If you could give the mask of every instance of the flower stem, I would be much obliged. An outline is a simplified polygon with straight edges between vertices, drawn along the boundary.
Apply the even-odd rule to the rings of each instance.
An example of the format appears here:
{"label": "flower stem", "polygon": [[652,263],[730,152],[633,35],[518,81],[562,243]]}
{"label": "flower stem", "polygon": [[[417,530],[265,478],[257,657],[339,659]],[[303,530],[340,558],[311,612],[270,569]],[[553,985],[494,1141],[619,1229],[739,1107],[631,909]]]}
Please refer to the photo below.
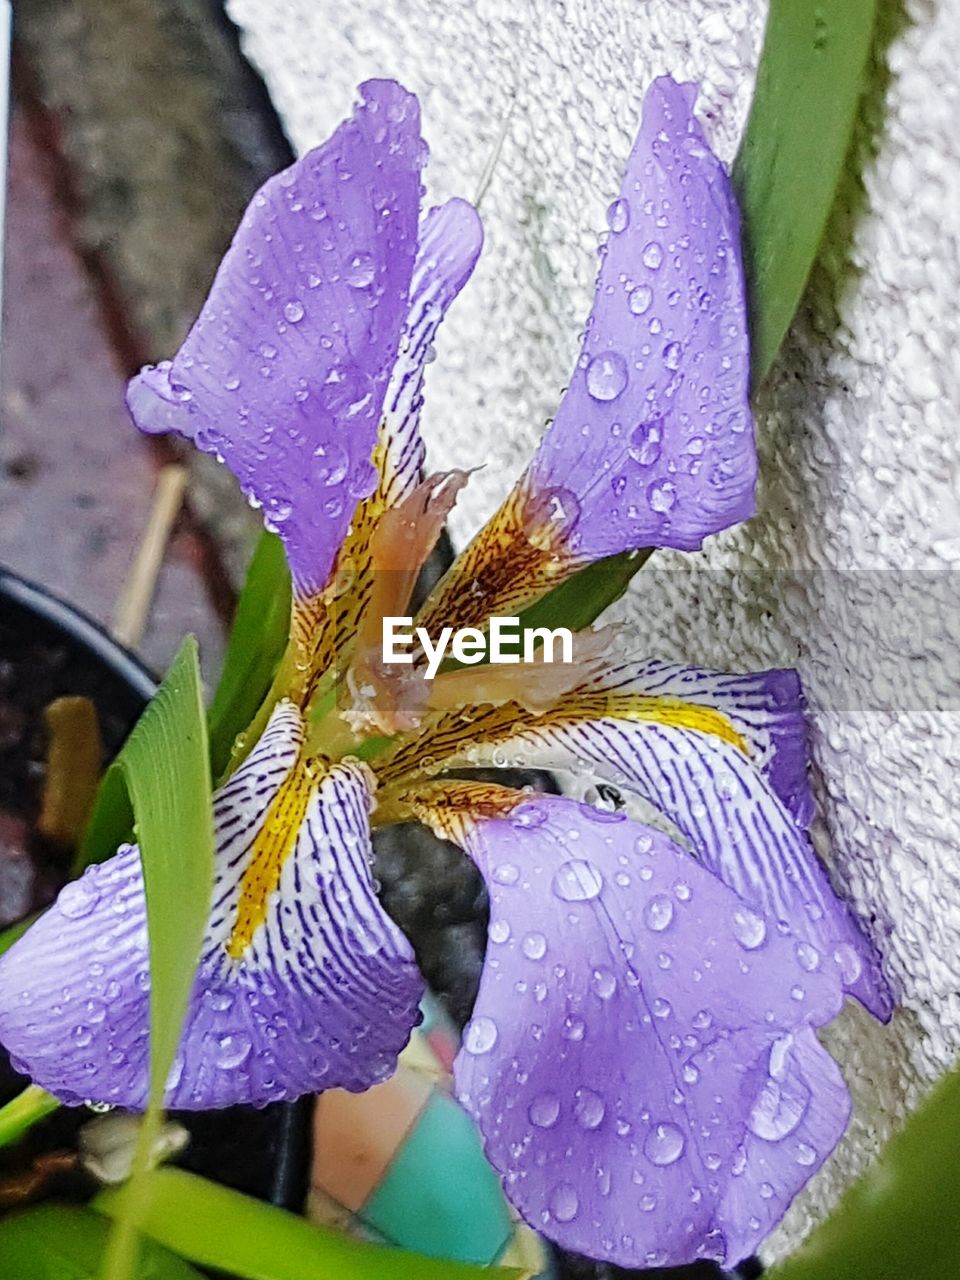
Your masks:
{"label": "flower stem", "polygon": [[57,1109],[61,1104],[55,1097],[36,1085],[29,1085],[20,1094],[0,1109],[0,1147],[12,1144],[37,1122]]}

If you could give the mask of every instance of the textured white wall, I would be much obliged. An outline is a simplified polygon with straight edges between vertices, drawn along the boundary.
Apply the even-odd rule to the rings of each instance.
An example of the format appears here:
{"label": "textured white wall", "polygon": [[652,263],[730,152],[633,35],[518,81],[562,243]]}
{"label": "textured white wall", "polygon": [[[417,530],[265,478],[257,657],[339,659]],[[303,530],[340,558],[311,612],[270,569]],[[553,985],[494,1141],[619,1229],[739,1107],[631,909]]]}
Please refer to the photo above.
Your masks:
{"label": "textured white wall", "polygon": [[[647,652],[725,667],[798,664],[810,696],[825,848],[841,884],[878,940],[903,1005],[891,1029],[879,1029],[852,1009],[828,1035],[857,1100],[856,1118],[844,1146],[798,1203],[768,1251],[776,1254],[803,1235],[960,1047],[960,676],[958,672],[960,533],[960,340],[957,299],[960,295],[960,0],[906,0],[904,12],[886,3],[888,32],[857,145],[865,192],[850,180],[800,317],[758,406],[763,476],[758,518],[718,539],[698,558],[663,555],[637,579],[624,612],[633,636]],[[489,236],[484,259],[442,333],[429,379],[426,429],[434,466],[487,464],[461,502],[453,529],[462,540],[490,512],[524,462],[571,369],[597,266],[593,251],[652,76],[666,71],[701,83],[700,113],[721,156],[732,156],[747,112],[765,13],[763,0],[369,0],[229,0],[295,144],[303,149],[323,138],[350,107],[354,85],[367,76],[394,75],[420,95],[433,158],[427,174],[431,200],[473,194],[512,101],[514,112],[482,211]]]}

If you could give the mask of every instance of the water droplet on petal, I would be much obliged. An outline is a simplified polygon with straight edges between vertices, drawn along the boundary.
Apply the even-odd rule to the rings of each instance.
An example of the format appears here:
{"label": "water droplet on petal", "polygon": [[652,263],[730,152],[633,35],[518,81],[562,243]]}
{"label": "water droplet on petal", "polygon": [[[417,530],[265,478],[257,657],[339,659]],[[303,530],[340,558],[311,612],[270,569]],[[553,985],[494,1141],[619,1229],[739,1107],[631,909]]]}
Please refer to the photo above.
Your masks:
{"label": "water droplet on petal", "polygon": [[586,384],[588,392],[593,399],[602,402],[612,401],[622,393],[627,384],[628,376],[626,364],[622,356],[612,350],[597,355],[590,360],[586,372]]}
{"label": "water droplet on petal", "polygon": [[641,423],[635,427],[631,434],[628,449],[629,456],[636,462],[643,466],[650,466],[658,460],[661,454],[662,420],[658,419],[653,421]]}
{"label": "water droplet on petal", "polygon": [[249,1056],[252,1050],[252,1043],[250,1038],[245,1032],[237,1032],[221,1035],[216,1039],[215,1062],[218,1067],[228,1070],[237,1068],[243,1064]]}
{"label": "water droplet on petal", "polygon": [[598,869],[590,861],[576,859],[564,862],[555,874],[553,881],[553,892],[564,901],[588,901],[598,897],[603,887],[603,878]]}
{"label": "water droplet on petal", "polygon": [[375,274],[375,265],[372,256],[367,253],[357,253],[351,260],[346,273],[345,278],[348,285],[353,288],[360,289],[368,287],[372,284]]}
{"label": "water droplet on petal", "polygon": [[510,863],[502,863],[494,869],[492,876],[495,882],[502,885],[511,886],[517,883],[520,875],[518,867]]}
{"label": "water droplet on petal", "polygon": [[589,1130],[595,1130],[601,1123],[605,1113],[605,1104],[601,1096],[588,1088],[577,1089],[575,1097],[574,1112],[575,1118],[582,1128]]}
{"label": "water droplet on petal", "polygon": [[737,941],[743,949],[750,951],[758,949],[764,944],[767,934],[766,921],[758,914],[746,906],[735,909],[732,919],[732,930]]}
{"label": "water droplet on petal", "polygon": [[661,245],[655,241],[650,241],[644,248],[641,255],[643,263],[646,267],[652,270],[659,269],[662,263],[663,257],[663,253]]}
{"label": "water droplet on petal", "polygon": [[575,1015],[568,1015],[564,1020],[561,1031],[564,1039],[575,1042],[579,1042],[583,1039],[585,1032],[585,1024],[583,1019]]}
{"label": "water droplet on petal", "polygon": [[834,958],[840,970],[841,977],[845,985],[849,986],[855,983],[860,977],[862,973],[862,961],[854,948],[848,944],[842,944],[834,950]]}
{"label": "water droplet on petal", "polygon": [[648,928],[656,932],[661,932],[667,929],[673,921],[674,913],[674,908],[672,903],[666,895],[655,895],[647,904],[644,910],[644,919]]}
{"label": "water droplet on petal", "polygon": [[482,1055],[492,1050],[498,1040],[498,1029],[496,1023],[488,1017],[480,1016],[470,1020],[464,1036],[464,1047],[471,1055]]}
{"label": "water droplet on petal", "polygon": [[641,316],[649,310],[653,297],[653,293],[650,287],[646,285],[639,285],[630,292],[627,299],[630,312],[636,316]]}
{"label": "water droplet on petal", "polygon": [[771,1077],[767,1079],[756,1099],[748,1120],[748,1127],[755,1135],[767,1141],[778,1142],[796,1129],[806,1113],[809,1098],[798,1092],[789,1090]]}
{"label": "water droplet on petal", "polygon": [[524,938],[522,944],[522,950],[525,956],[532,960],[541,960],[547,951],[547,941],[544,935],[538,932],[530,932]]}
{"label": "water droplet on petal", "polygon": [[644,1143],[644,1153],[653,1164],[660,1167],[670,1165],[676,1162],[682,1154],[685,1146],[685,1140],[682,1131],[675,1125],[668,1123],[661,1123],[653,1126],[648,1133]]}
{"label": "water droplet on petal", "polygon": [[63,915],[70,919],[78,919],[89,915],[97,905],[100,895],[88,877],[84,876],[79,880],[69,883],[61,892],[57,901],[58,908]]}
{"label": "water droplet on petal", "polygon": [[532,1124],[540,1128],[551,1128],[556,1122],[559,1116],[560,1108],[559,1098],[555,1094],[547,1092],[534,1099],[528,1110],[528,1116]]}
{"label": "water droplet on petal", "polygon": [[603,968],[598,968],[593,971],[591,982],[593,989],[600,998],[605,1000],[610,998],[614,993],[616,988],[616,977],[610,970]]}
{"label": "water droplet on petal", "polygon": [[305,312],[302,303],[297,299],[292,299],[284,304],[283,311],[284,315],[287,321],[293,324],[299,323],[304,317]]}
{"label": "water droplet on petal", "polygon": [[610,204],[607,211],[607,222],[611,232],[618,234],[622,233],[629,225],[630,211],[628,202],[621,197]]}
{"label": "water droplet on petal", "polygon": [[579,1207],[578,1196],[574,1187],[569,1183],[560,1183],[553,1191],[549,1204],[550,1210],[555,1220],[559,1222],[569,1222],[576,1217]]}
{"label": "water droplet on petal", "polygon": [[511,931],[509,924],[503,920],[498,920],[491,923],[488,931],[491,941],[497,944],[503,944],[509,939]]}
{"label": "water droplet on petal", "polygon": [[796,1162],[803,1167],[810,1167],[816,1160],[817,1154],[814,1148],[808,1144],[799,1141],[795,1154]]}
{"label": "water droplet on petal", "polygon": [[673,509],[677,499],[677,493],[676,486],[670,481],[657,481],[649,487],[647,495],[650,506],[657,513],[664,514]]}

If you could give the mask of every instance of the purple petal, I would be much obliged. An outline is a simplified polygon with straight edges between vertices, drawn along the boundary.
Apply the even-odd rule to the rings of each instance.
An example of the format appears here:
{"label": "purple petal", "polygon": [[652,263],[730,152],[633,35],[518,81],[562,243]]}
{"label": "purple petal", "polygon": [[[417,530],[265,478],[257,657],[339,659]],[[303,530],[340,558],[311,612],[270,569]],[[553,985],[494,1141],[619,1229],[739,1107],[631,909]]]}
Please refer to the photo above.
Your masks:
{"label": "purple petal", "polygon": [[610,226],[582,352],[554,422],[531,463],[528,482],[545,506],[562,509],[570,523],[568,545],[577,556],[591,559],[646,545],[698,549],[704,537],[752,515],[756,462],[749,402],[749,357],[737,210],[727,175],[707,145],[693,113],[696,88],[663,78],[653,82],[645,100],[642,127],[628,162],[619,199],[609,209]]}
{"label": "purple petal", "polygon": [[[369,868],[368,780],[361,766],[336,765],[313,788],[302,825],[264,920],[240,960],[226,954],[251,849],[272,800],[294,766],[302,733],[300,718],[290,704],[280,704],[255,751],[216,796],[217,878],[209,926],[178,1055],[168,1083],[168,1106],[201,1110],[241,1103],[263,1104],[330,1087],[360,1090],[388,1076],[416,1021],[423,988],[408,942],[378,905]],[[149,979],[145,906],[139,850],[126,845],[117,855],[63,890],[56,903],[0,961],[0,1038],[26,1075],[68,1103],[94,1100],[140,1110],[147,1096]]]}
{"label": "purple petal", "polygon": [[786,924],[809,944],[813,958],[840,973],[845,990],[883,1022],[891,1016],[894,1002],[874,949],[835,890],[808,837],[749,758],[736,747],[711,734],[647,719],[607,718],[562,721],[560,711],[529,728],[462,749],[444,760],[444,767],[499,765],[585,772],[637,794],[668,818],[705,866],[760,911]]}
{"label": "purple petal", "polygon": [[808,968],[798,939],[764,919],[660,831],[562,798],[540,797],[517,807],[509,818],[478,822],[467,831],[466,846],[486,880],[491,904],[490,939],[477,1003],[454,1068],[458,1095],[483,1131],[487,1155],[504,1178],[507,1194],[528,1221],[565,1247],[624,1266],[677,1265],[706,1257],[733,1264],[752,1251],[841,1137],[850,1111],[846,1090],[812,1030],[835,1017],[843,998],[835,971]]}
{"label": "purple petal", "polygon": [[787,669],[775,669],[754,673],[728,673],[652,660],[640,664],[626,663],[603,675],[603,688],[667,697],[678,697],[686,701],[713,707],[727,715],[749,745],[751,759],[802,829],[808,828],[816,811],[808,780],[809,747],[803,692],[798,672]]}
{"label": "purple petal", "polygon": [[424,450],[419,431],[419,419],[423,401],[424,374],[439,325],[449,307],[473,272],[483,244],[483,227],[476,209],[465,200],[457,198],[430,210],[421,225],[420,242],[414,270],[409,311],[384,406],[384,434],[387,445],[386,505],[395,506],[404,499],[422,479]]}
{"label": "purple petal", "polygon": [[254,197],[225,256],[201,314],[173,361],[146,369],[129,384],[128,403],[136,424],[145,431],[176,431],[225,461],[250,499],[262,505],[266,522],[282,534],[299,591],[322,589],[357,502],[376,486],[371,459],[389,376],[405,316],[416,248],[421,166],[425,157],[416,98],[391,81],[371,81],[361,87],[361,104],[329,140],[268,181]]}

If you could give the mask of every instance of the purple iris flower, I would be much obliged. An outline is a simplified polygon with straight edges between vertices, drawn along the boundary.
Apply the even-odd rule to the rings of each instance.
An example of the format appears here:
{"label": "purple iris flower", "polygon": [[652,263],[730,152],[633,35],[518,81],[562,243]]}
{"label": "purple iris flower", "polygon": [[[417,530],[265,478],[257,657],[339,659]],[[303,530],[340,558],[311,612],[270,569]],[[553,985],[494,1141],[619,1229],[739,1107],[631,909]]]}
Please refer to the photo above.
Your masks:
{"label": "purple iris flower", "polygon": [[[423,986],[409,943],[379,905],[371,872],[370,825],[417,818],[460,845],[482,871],[492,903],[489,942],[478,999],[455,1069],[456,1092],[477,1123],[509,1197],[528,1221],[563,1246],[628,1266],[739,1260],[753,1250],[838,1142],[850,1112],[844,1080],[815,1035],[851,995],[884,1020],[893,1005],[876,956],[812,850],[801,686],[788,670],[739,676],[607,655],[588,632],[572,665],[473,666],[425,680],[423,663],[388,670],[379,648],[382,618],[405,613],[414,581],[465,476],[424,477],[418,425],[424,370],[438,323],[474,268],[483,236],[475,209],[456,199],[419,217],[424,156],[417,100],[392,81],[364,84],[358,108],[327,142],[269,181],[252,200],[197,322],[174,358],[132,380],[128,405],[142,430],[175,431],[223,459],[284,541],[296,589],[289,647],[266,703],[214,799],[218,867],[206,939],[166,1101],[177,1109],[263,1103],[339,1086],[359,1091],[388,1076],[417,1019]],[[439,583],[417,620],[427,628],[476,625],[524,606],[595,558],[648,545],[695,549],[705,537],[752,514],[755,466],[738,219],[727,177],[693,117],[695,90],[664,77],[652,84],[607,236],[582,352],[551,428],[505,503]],[[90,1100],[137,1109],[147,1100],[149,975],[143,881],[138,848],[129,845],[73,883],[0,963],[0,1037],[24,1072],[69,1104]],[[628,798],[627,812],[607,812],[567,797],[537,797],[469,777],[470,768],[523,764],[610,782]]]}

